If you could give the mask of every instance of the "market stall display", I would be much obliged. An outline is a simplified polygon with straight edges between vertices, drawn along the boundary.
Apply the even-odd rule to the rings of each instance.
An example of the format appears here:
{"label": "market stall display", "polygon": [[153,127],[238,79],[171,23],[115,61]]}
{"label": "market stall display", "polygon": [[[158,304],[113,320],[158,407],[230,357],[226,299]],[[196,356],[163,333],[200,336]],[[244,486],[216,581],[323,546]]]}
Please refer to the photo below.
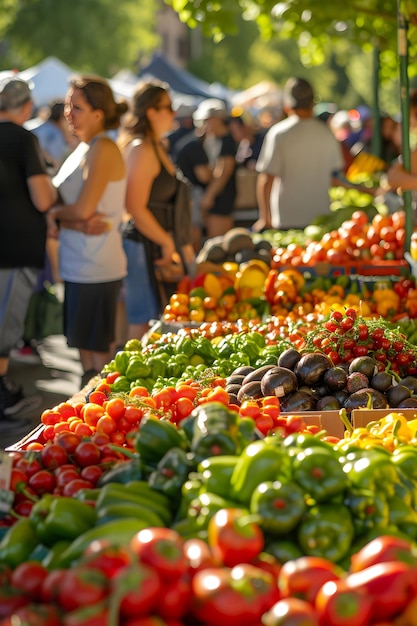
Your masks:
{"label": "market stall display", "polygon": [[[416,281],[400,258],[380,260],[369,275],[364,268],[372,263],[365,257],[321,272],[320,262],[305,265],[278,261],[279,246],[269,241],[270,265],[261,259],[205,261],[193,281],[182,280],[161,317],[141,341],[132,337],[80,394],[41,413],[39,427],[2,455],[0,539],[0,569],[3,583],[0,598],[0,626],[11,626],[18,619],[29,624],[147,626],[151,624],[184,626],[293,624],[296,619],[319,626],[391,624],[397,626],[409,625],[416,608],[417,476],[417,414]],[[227,245],[236,255],[239,241],[254,251],[244,231],[230,235]]]}

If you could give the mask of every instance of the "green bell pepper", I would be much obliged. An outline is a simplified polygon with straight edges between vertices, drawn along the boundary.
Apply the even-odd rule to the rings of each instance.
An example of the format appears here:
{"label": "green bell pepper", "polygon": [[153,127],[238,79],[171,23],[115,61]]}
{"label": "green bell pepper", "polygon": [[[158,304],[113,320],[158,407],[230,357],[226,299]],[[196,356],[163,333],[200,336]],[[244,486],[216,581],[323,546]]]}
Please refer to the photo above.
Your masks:
{"label": "green bell pepper", "polygon": [[277,480],[284,480],[289,479],[291,470],[290,459],[285,449],[281,446],[278,438],[270,437],[264,439],[255,441],[250,443],[241,453],[235,468],[231,477],[231,497],[238,502],[242,503],[249,507],[250,501],[253,493],[255,489],[260,483]]}
{"label": "green bell pepper", "polygon": [[166,377],[174,377],[177,379],[181,376],[184,371],[189,364],[189,357],[186,355],[181,353],[172,355],[167,362],[166,367]]}
{"label": "green bell pepper", "polygon": [[27,561],[32,552],[39,543],[39,539],[34,527],[28,517],[22,517],[13,524],[2,538],[0,542],[0,563],[6,564],[12,569],[16,568],[19,564]]}
{"label": "green bell pepper", "polygon": [[302,550],[305,555],[322,557],[336,563],[342,560],[349,552],[354,536],[354,528],[351,514],[348,508],[343,505],[319,504],[309,509],[304,518],[299,525],[297,531],[298,542]]}
{"label": "green bell pepper", "polygon": [[286,539],[279,540],[273,539],[268,539],[265,544],[264,551],[273,556],[281,563],[296,559],[304,555],[303,554],[300,548],[295,540],[293,541]]}
{"label": "green bell pepper", "polygon": [[132,339],[127,340],[123,347],[125,351],[132,352],[142,352],[143,347],[141,342],[140,339],[134,338],[130,338]]}
{"label": "green bell pepper", "polygon": [[48,549],[47,553],[43,559],[42,563],[47,569],[52,570],[56,568],[61,556],[64,552],[71,544],[71,540],[62,540],[55,543]]}
{"label": "green bell pepper", "polygon": [[356,487],[363,489],[368,489],[374,493],[381,493],[388,499],[394,496],[395,492],[395,483],[399,481],[399,478],[396,466],[392,462],[390,456],[386,456],[380,453],[374,454],[370,451],[366,450],[367,454],[357,458],[344,464],[343,468],[348,477],[350,482]]}
{"label": "green bell pepper", "polygon": [[[389,517],[389,524],[397,527],[401,529],[401,525],[415,525],[417,528],[417,512],[406,502],[399,496],[395,495],[388,499]],[[416,537],[412,537],[413,540]]]}
{"label": "green bell pepper", "polygon": [[101,475],[97,483],[97,487],[102,487],[110,483],[121,483],[123,484],[133,480],[141,480],[143,476],[143,464],[140,456],[127,460],[122,460],[115,463],[115,465]]}
{"label": "green bell pepper", "polygon": [[155,380],[160,377],[164,378],[166,376],[167,364],[169,357],[168,355],[160,355],[158,356],[152,356],[147,359],[147,364],[150,368],[150,376]]}
{"label": "green bell pepper", "polygon": [[211,492],[223,497],[228,498],[230,494],[230,483],[231,477],[239,457],[231,455],[217,455],[203,460],[197,467],[197,473],[201,475],[201,481],[206,491]]}
{"label": "green bell pepper", "polygon": [[196,338],[194,345],[195,354],[199,355],[203,358],[206,365],[211,365],[216,358],[218,358],[218,354],[216,350],[209,339],[201,335]]}
{"label": "green bell pepper", "polygon": [[194,341],[189,337],[185,335],[177,335],[176,340],[174,343],[175,347],[175,352],[178,354],[183,354],[189,357],[193,356],[195,350],[194,345]]}
{"label": "green bell pepper", "polygon": [[97,516],[95,509],[89,505],[85,503],[69,497],[46,494],[33,506],[29,516],[29,520],[33,526],[40,542],[49,547],[59,540],[72,540],[94,526]]}
{"label": "green bell pepper", "polygon": [[204,487],[202,482],[197,478],[192,478],[193,474],[192,472],[187,479],[183,484],[181,488],[181,498],[179,506],[176,515],[176,519],[179,520],[187,518],[188,511],[190,503],[203,492],[207,490]]}
{"label": "green bell pepper", "polygon": [[412,480],[417,481],[417,449],[410,446],[401,446],[395,450],[392,456],[392,462],[398,467]]}
{"label": "green bell pepper", "polygon": [[380,493],[375,493],[370,490],[353,488],[348,489],[345,495],[344,503],[350,511],[352,516],[356,536],[358,536],[368,532],[376,526],[386,526],[389,522],[389,508],[386,498]]}
{"label": "green bell pepper", "polygon": [[152,466],[156,466],[168,450],[174,447],[178,447],[184,450],[189,450],[188,442],[183,431],[167,420],[157,418],[151,415],[146,415],[141,422],[134,443],[135,448],[143,462]]}
{"label": "green bell pepper", "polygon": [[[197,527],[207,529],[209,521],[218,510],[225,508],[243,508],[236,501],[230,500],[209,492],[204,492],[199,494],[196,498],[192,500],[189,506],[187,514],[188,519],[194,521]],[[249,514],[248,510],[244,511]]]}
{"label": "green bell pepper", "polygon": [[111,389],[113,393],[129,392],[130,388],[130,380],[124,375],[119,375],[110,385]]}
{"label": "green bell pepper", "polygon": [[259,484],[255,489],[251,498],[249,511],[260,518],[259,524],[264,531],[270,533],[278,535],[286,534],[294,529],[301,520],[306,510],[305,493],[295,482],[282,483],[279,481],[267,481]]}
{"label": "green bell pepper", "polygon": [[156,469],[150,475],[148,481],[150,487],[157,491],[160,491],[175,501],[177,500],[181,492],[181,488],[187,479],[189,474],[195,467],[189,456],[182,448],[174,447],[167,451],[158,464]]}
{"label": "green bell pepper", "polygon": [[115,353],[114,360],[115,371],[119,372],[120,374],[125,375],[131,355],[130,351],[122,350]]}
{"label": "green bell pepper", "polygon": [[316,502],[324,501],[344,491],[348,484],[348,478],[338,460],[336,453],[321,446],[308,447],[293,457],[292,467],[293,471],[292,473],[294,481],[300,485]]}
{"label": "green bell pepper", "polygon": [[241,448],[238,424],[239,417],[237,413],[228,409],[225,405],[219,402],[209,402],[198,406],[194,410],[191,414],[195,417],[191,446],[191,450],[194,454],[197,463],[208,457],[220,455],[234,455],[239,454]]}
{"label": "green bell pepper", "polygon": [[131,381],[140,378],[145,378],[151,375],[151,369],[148,364],[144,360],[143,355],[139,354],[135,354],[134,356],[130,356],[127,367],[125,373],[126,377]]}

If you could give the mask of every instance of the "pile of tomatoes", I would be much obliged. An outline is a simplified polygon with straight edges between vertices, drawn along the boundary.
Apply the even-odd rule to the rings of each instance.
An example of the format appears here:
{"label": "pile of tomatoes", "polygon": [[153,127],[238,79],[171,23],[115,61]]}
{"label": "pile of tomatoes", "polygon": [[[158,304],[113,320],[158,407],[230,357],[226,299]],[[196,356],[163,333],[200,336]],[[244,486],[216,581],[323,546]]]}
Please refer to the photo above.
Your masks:
{"label": "pile of tomatoes", "polygon": [[360,317],[355,309],[348,308],[344,314],[339,311],[333,311],[330,315],[328,320],[318,324],[315,331],[310,332],[307,336],[304,348],[311,351],[318,350],[327,354],[334,364],[349,363],[356,357],[371,356],[377,361],[379,371],[387,370],[405,376],[415,376],[417,372],[417,349],[407,341],[399,331],[382,326],[378,320],[371,320]]}

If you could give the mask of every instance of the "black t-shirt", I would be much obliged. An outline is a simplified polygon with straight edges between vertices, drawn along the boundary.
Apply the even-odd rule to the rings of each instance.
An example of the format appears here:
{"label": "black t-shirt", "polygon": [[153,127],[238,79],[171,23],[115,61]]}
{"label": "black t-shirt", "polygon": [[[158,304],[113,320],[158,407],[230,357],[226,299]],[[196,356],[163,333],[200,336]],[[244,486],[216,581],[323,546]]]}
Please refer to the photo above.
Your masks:
{"label": "black t-shirt", "polygon": [[[236,181],[235,168],[234,172],[227,182],[220,194],[216,197],[214,205],[210,211],[212,213],[224,215],[228,215],[233,212],[236,195]],[[219,155],[223,157],[232,156],[235,160],[237,148],[236,144],[233,138],[230,134],[225,134],[221,139],[221,145]]]}
{"label": "black t-shirt", "polygon": [[195,174],[195,167],[201,165],[209,165],[209,160],[204,148],[201,140],[195,137],[194,133],[192,133],[190,138],[181,147],[177,155],[177,164],[185,176],[190,182],[193,185],[205,188],[207,186],[201,183],[197,178]]}
{"label": "black t-shirt", "polygon": [[32,176],[46,174],[42,156],[37,138],[27,130],[20,126],[8,121],[0,123],[0,268],[36,267],[43,268],[45,262],[46,222],[45,215],[37,210],[30,197],[27,179]]}

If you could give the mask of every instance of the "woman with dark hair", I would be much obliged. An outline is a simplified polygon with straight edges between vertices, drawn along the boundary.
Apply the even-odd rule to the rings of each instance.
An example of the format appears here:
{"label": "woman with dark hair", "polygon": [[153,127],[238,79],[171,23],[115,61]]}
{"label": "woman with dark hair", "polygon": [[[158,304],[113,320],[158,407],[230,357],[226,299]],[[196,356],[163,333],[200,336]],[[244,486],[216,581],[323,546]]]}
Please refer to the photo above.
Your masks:
{"label": "woman with dark hair", "polygon": [[123,249],[120,227],[123,218],[126,187],[126,171],[124,161],[118,146],[108,135],[108,131],[119,128],[121,116],[129,110],[126,102],[116,102],[110,87],[104,79],[96,76],[77,76],[72,79],[65,103],[65,115],[71,131],[81,142],[62,166],[54,180],[63,202],[55,206],[49,213],[49,218],[59,225],[59,270],[65,284],[64,331],[69,346],[78,348],[84,372],[82,384],[87,382],[111,359],[110,346],[114,340],[116,308],[119,293],[126,270],[126,259]]}
{"label": "woman with dark hair", "polygon": [[[124,227],[123,236],[124,246],[128,261],[128,272],[125,282],[125,298],[129,337],[140,338],[149,328],[149,320],[157,318],[161,310],[162,302],[155,274],[155,266],[166,271],[175,265],[179,268],[181,259],[176,248],[172,228],[168,225],[177,192],[178,182],[176,175],[176,167],[168,155],[163,139],[172,127],[175,114],[167,87],[163,83],[153,82],[141,85],[134,95],[131,113],[125,118],[123,127],[119,135],[119,145],[122,149],[127,163],[127,178],[126,209],[130,218]],[[182,247],[183,260],[187,263],[194,262],[194,251],[191,243]]]}

